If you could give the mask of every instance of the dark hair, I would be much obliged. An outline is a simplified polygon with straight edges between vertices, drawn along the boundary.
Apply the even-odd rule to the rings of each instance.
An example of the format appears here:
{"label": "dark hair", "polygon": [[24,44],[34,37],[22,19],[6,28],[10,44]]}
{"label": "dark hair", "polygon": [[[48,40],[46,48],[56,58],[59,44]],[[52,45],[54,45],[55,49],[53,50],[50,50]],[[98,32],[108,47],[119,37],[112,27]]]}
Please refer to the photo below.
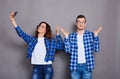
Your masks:
{"label": "dark hair", "polygon": [[86,17],[83,15],[79,15],[76,17],[76,21],[77,23],[77,19],[80,18],[84,18],[85,20],[85,24],[86,22]]}
{"label": "dark hair", "polygon": [[37,39],[38,35],[39,32],[37,31],[39,26],[43,23],[47,24],[46,25],[46,32],[44,36],[44,37],[48,39],[52,39],[53,38],[52,31],[50,25],[46,22],[43,21],[38,24],[40,25],[37,25],[35,33],[35,36]]}

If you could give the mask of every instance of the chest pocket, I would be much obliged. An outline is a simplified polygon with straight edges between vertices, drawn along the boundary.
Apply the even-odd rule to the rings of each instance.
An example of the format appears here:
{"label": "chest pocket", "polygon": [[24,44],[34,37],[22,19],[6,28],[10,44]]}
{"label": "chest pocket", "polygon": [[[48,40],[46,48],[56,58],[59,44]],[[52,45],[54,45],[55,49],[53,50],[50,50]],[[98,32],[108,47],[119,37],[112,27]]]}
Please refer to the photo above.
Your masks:
{"label": "chest pocket", "polygon": [[77,41],[77,39],[75,38],[71,38],[70,41],[71,44],[75,44]]}

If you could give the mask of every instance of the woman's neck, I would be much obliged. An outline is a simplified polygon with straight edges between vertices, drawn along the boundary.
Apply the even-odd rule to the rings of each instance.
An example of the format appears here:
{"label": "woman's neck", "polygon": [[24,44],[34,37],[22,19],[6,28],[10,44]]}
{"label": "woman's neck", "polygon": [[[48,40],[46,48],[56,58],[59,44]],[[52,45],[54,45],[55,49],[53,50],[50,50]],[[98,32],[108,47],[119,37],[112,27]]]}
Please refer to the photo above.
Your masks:
{"label": "woman's neck", "polygon": [[40,37],[44,37],[44,34],[42,33],[38,33],[38,37],[37,35],[38,39]]}

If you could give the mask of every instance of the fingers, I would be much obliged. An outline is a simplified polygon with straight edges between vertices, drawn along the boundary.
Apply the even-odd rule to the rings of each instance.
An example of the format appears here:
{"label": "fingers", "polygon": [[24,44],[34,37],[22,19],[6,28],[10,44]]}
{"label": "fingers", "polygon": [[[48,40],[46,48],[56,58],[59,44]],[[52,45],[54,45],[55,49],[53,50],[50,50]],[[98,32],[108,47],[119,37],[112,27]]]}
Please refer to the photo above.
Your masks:
{"label": "fingers", "polygon": [[17,12],[16,10],[16,12],[12,11],[10,15],[11,18],[14,18],[16,16]]}
{"label": "fingers", "polygon": [[59,35],[59,31],[60,27],[58,25],[56,29],[56,34]]}
{"label": "fingers", "polygon": [[62,34],[63,33],[65,37],[68,37],[69,33],[67,32],[62,28],[61,29]]}
{"label": "fingers", "polygon": [[66,31],[62,28],[60,29],[63,34],[64,32]]}
{"label": "fingers", "polygon": [[94,31],[94,33],[96,36],[100,33],[103,28],[102,26],[99,26],[97,30]]}
{"label": "fingers", "polygon": [[13,10],[10,14],[10,17],[9,17],[12,22],[14,19],[14,12]]}
{"label": "fingers", "polygon": [[14,11],[12,11],[10,15],[12,17],[14,17]]}
{"label": "fingers", "polygon": [[65,36],[66,31],[62,28],[61,27],[61,31]]}
{"label": "fingers", "polygon": [[60,27],[61,26],[57,26],[56,31],[59,31]]}
{"label": "fingers", "polygon": [[97,31],[98,31],[98,33],[104,28],[101,26],[100,25]]}
{"label": "fingers", "polygon": [[66,38],[68,36],[68,32],[65,31],[64,28],[63,28],[59,26],[57,26],[56,29],[56,34],[59,35],[59,31],[61,31]]}

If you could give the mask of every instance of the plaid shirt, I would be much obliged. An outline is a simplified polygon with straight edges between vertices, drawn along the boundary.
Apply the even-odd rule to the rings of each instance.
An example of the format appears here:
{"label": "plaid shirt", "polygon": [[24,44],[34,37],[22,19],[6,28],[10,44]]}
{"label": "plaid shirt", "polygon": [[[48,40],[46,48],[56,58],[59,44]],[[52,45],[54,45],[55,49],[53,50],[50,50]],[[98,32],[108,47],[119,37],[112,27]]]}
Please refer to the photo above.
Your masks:
{"label": "plaid shirt", "polygon": [[[99,49],[99,38],[97,36],[95,37],[93,32],[88,32],[90,31],[85,30],[85,33],[83,35],[83,39],[85,51],[85,55],[87,68],[88,71],[92,71],[94,68],[94,60],[93,53],[98,51]],[[65,51],[70,54],[70,69],[71,71],[76,70],[77,70],[78,60],[78,45],[77,38],[77,34],[78,33],[74,32],[67,37],[69,38],[65,38],[64,42],[65,46]]]}
{"label": "plaid shirt", "polygon": [[[51,39],[51,40],[46,38],[44,39],[47,52],[45,57],[45,61],[54,61],[55,51],[58,50],[62,50],[63,48],[63,44],[62,39],[59,34],[57,37],[56,35],[56,41],[55,39]],[[28,35],[22,31],[20,27],[18,25],[15,29],[17,33],[28,45],[28,47],[27,51],[28,49],[27,58],[28,59],[32,57],[32,53],[34,49],[36,44],[37,44],[38,41],[37,38],[33,37],[35,36]]]}

